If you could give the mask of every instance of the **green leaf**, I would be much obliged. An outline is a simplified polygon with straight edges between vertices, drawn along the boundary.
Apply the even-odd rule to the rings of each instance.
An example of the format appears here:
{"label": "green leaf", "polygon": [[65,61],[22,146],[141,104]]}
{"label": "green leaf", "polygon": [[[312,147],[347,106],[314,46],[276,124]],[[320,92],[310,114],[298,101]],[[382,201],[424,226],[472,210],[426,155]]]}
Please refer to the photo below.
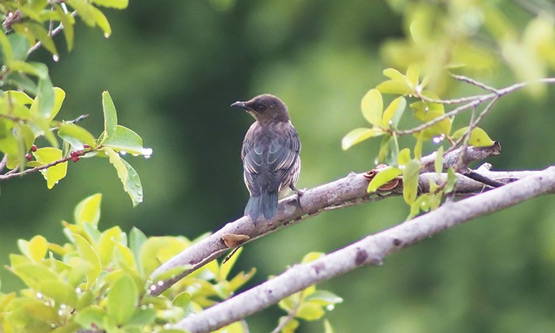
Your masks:
{"label": "green leaf", "polygon": [[13,60],[13,51],[10,42],[8,38],[4,32],[3,29],[0,29],[0,44],[2,51],[2,57],[3,63],[9,66],[10,64]]}
{"label": "green leaf", "polygon": [[97,227],[100,216],[100,207],[102,198],[102,194],[98,193],[93,195],[86,198],[78,203],[74,211],[74,216],[76,224],[81,225],[87,223],[93,225]]}
{"label": "green leaf", "polygon": [[219,275],[218,277],[218,281],[225,281],[227,278],[236,261],[243,249],[241,246],[230,259],[220,265]]}
{"label": "green leaf", "polygon": [[306,301],[310,301],[315,303],[321,306],[325,306],[337,304],[343,302],[343,299],[340,297],[331,292],[324,290],[316,290],[316,291],[305,298]]}
{"label": "green leaf", "polygon": [[313,321],[321,318],[325,313],[321,306],[316,303],[306,301],[308,302],[303,302],[300,306],[295,316],[297,318],[303,319],[309,321]]}
{"label": "green leaf", "polygon": [[63,26],[63,31],[67,46],[68,51],[71,51],[73,49],[74,37],[74,24],[75,20],[70,13],[65,13],[62,8],[58,4],[54,4],[55,11],[58,15]]}
{"label": "green leaf", "polygon": [[454,191],[455,190],[455,186],[457,181],[457,177],[453,168],[451,166],[447,171],[447,184],[445,188],[445,193],[450,193]]}
{"label": "green leaf", "polygon": [[382,124],[383,102],[382,97],[379,91],[375,89],[372,89],[366,93],[366,95],[362,98],[361,105],[362,114],[367,121],[375,126],[381,126]]}
{"label": "green leaf", "polygon": [[439,174],[440,173],[443,171],[443,154],[444,150],[442,145],[436,152],[436,156],[434,162],[434,168],[435,172]]}
{"label": "green leaf", "polygon": [[48,243],[46,239],[42,236],[38,235],[34,237],[29,241],[29,250],[30,258],[34,261],[38,263],[42,261],[46,254],[47,253]]}
{"label": "green leaf", "polygon": [[403,173],[403,196],[405,200],[408,204],[412,204],[416,199],[418,191],[419,172],[421,167],[419,160],[413,159],[406,164]]}
{"label": "green leaf", "polygon": [[25,35],[17,33],[11,33],[8,37],[12,50],[13,54],[13,60],[19,60],[23,61],[27,59],[27,53],[30,47],[29,39]]}
{"label": "green leaf", "polygon": [[380,136],[386,133],[381,129],[376,127],[374,128],[358,128],[351,131],[342,139],[342,149],[346,150],[354,145],[366,140],[370,138]]}
{"label": "green leaf", "polygon": [[314,261],[324,256],[325,254],[326,253],[318,252],[310,252],[304,256],[301,262],[303,264]]}
{"label": "green leaf", "polygon": [[56,47],[51,37],[46,29],[42,25],[35,23],[26,23],[25,26],[32,34],[36,39],[40,40],[45,49],[57,57],[58,53]]}
{"label": "green leaf", "polygon": [[377,88],[380,92],[388,94],[395,94],[406,95],[410,94],[414,91],[410,86],[407,78],[397,70],[392,68],[388,68],[383,71],[384,75],[391,79],[378,84]]}
{"label": "green leaf", "polygon": [[103,322],[104,324],[104,319],[107,315],[105,311],[96,305],[91,305],[85,308],[78,312],[75,317],[75,321],[81,325],[82,327],[87,328],[91,327],[93,324],[100,329],[104,329]]}
{"label": "green leaf", "polygon": [[103,13],[98,9],[94,7],[92,7],[93,14],[93,18],[96,24],[100,27],[104,34],[104,37],[107,38],[111,35],[111,28],[109,23],[107,19]]}
{"label": "green leaf", "polygon": [[92,5],[83,0],[68,0],[65,2],[77,11],[77,15],[90,27],[94,27],[95,21],[94,15],[95,15],[94,9],[96,9]]}
{"label": "green leaf", "polygon": [[118,9],[123,9],[127,8],[128,4],[128,0],[93,0],[93,4],[94,3],[100,6],[113,8]]}
{"label": "green leaf", "polygon": [[391,125],[391,127],[396,128],[403,114],[406,107],[406,101],[404,97],[400,96],[392,101],[383,113],[383,117],[382,121],[384,128],[389,129]]}
{"label": "green leaf", "polygon": [[108,266],[108,265],[112,259],[114,254],[115,242],[121,242],[123,234],[121,229],[117,226],[116,226],[102,232],[102,233],[97,244],[97,246],[99,257],[103,266]]}
{"label": "green leaf", "polygon": [[401,150],[398,156],[398,165],[402,166],[407,164],[410,160],[410,150],[409,148],[405,148]]}
{"label": "green leaf", "polygon": [[86,261],[90,266],[86,273],[87,280],[87,284],[89,287],[95,282],[99,275],[101,271],[101,263],[99,257],[97,253],[89,242],[82,236],[78,234],[74,233],[72,235],[78,250],[79,257]]}
{"label": "green leaf", "polygon": [[[65,177],[67,173],[67,162],[63,162],[48,168],[41,173],[46,180],[48,189],[52,189],[57,182]],[[45,165],[52,162],[56,161],[62,158],[62,152],[60,149],[49,147],[44,147],[36,150],[33,154],[35,158],[41,165]]]}
{"label": "green leaf", "polygon": [[387,135],[383,137],[378,155],[378,161],[384,163],[388,165],[395,165],[397,162],[397,157],[399,153],[399,148],[397,140],[395,133],[394,135]]}
{"label": "green leaf", "polygon": [[39,284],[45,281],[55,280],[56,281],[59,279],[57,275],[45,266],[41,264],[35,263],[22,263],[24,264],[12,265],[12,270],[29,288],[37,289]]}
{"label": "green leaf", "polygon": [[54,103],[49,119],[51,121],[55,118],[61,108],[62,105],[66,95],[65,91],[58,87],[54,87],[53,89],[54,95]]}
{"label": "green leaf", "polygon": [[70,144],[73,147],[78,150],[83,149],[84,145],[82,144],[86,144],[93,148],[96,148],[96,140],[91,133],[82,127],[72,123],[62,123],[58,132],[59,137]]}
{"label": "green leaf", "polygon": [[325,319],[324,322],[324,333],[334,333],[333,327],[331,325],[328,319]]}
{"label": "green leaf", "polygon": [[44,78],[40,78],[38,84],[38,93],[37,98],[39,99],[38,104],[38,109],[40,114],[47,118],[51,117],[54,105],[54,93],[53,86],[49,77]]}
{"label": "green leaf", "polygon": [[[482,128],[476,127],[471,131],[469,142],[468,140],[469,145],[477,147],[486,147],[491,146],[495,143],[487,134]],[[468,131],[469,127],[465,127],[456,131],[452,136],[453,140],[458,140]]]}
{"label": "green leaf", "polygon": [[[140,326],[142,327],[153,324],[156,318],[156,310],[152,308],[139,308],[134,314],[132,318],[128,321],[128,325],[131,326]],[[140,332],[144,332],[142,329]]]}
{"label": "green leaf", "polygon": [[133,203],[133,206],[135,206],[142,202],[143,198],[143,192],[142,187],[139,176],[135,170],[123,159],[112,149],[108,147],[105,147],[101,149],[108,154],[110,163],[114,166],[117,172],[118,176],[122,182],[125,190],[129,195]]}
{"label": "green leaf", "polygon": [[38,285],[37,290],[43,294],[51,298],[59,304],[63,304],[71,307],[75,307],[78,299],[77,294],[74,287],[67,283],[62,281],[51,280],[49,281],[41,281]]}
{"label": "green leaf", "polygon": [[102,94],[102,100],[104,119],[104,130],[106,133],[106,139],[110,138],[116,133],[117,129],[117,115],[114,103],[108,91],[104,91]]}
{"label": "green leaf", "polygon": [[401,169],[394,167],[387,167],[387,168],[380,170],[373,178],[370,182],[368,186],[367,192],[370,193],[375,192],[378,188],[392,180],[402,173]]}
{"label": "green leaf", "polygon": [[111,287],[108,293],[107,300],[107,312],[109,316],[113,318],[118,325],[126,324],[133,316],[136,310],[138,303],[138,298],[139,296],[137,287],[134,280],[127,274],[122,274],[121,276]]}
{"label": "green leaf", "polygon": [[116,130],[113,134],[104,141],[103,145],[111,148],[116,151],[125,151],[126,153],[137,154],[141,155],[145,154],[145,150],[143,146],[142,138],[136,133],[130,129],[120,125],[117,125]]}
{"label": "green leaf", "polygon": [[139,272],[143,273],[142,263],[140,259],[140,253],[142,246],[147,239],[144,233],[134,226],[129,233],[129,246],[134,256]]}

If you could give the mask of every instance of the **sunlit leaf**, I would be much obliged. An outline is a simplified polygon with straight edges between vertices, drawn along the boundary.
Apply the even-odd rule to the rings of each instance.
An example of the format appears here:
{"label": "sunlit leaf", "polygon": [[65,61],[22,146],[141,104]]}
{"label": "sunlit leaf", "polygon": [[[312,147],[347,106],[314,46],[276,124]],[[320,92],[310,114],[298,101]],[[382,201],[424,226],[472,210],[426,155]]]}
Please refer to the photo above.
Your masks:
{"label": "sunlit leaf", "polygon": [[84,128],[75,124],[71,123],[62,123],[58,132],[59,137],[65,141],[71,144],[74,148],[79,150],[83,149],[84,145],[82,144],[86,144],[93,148],[96,148],[96,140],[91,133]]}
{"label": "sunlit leaf", "polygon": [[[495,143],[487,134],[483,129],[477,127],[472,130],[470,135],[469,142],[468,140],[469,145],[477,147],[487,147],[492,145]],[[468,132],[469,127],[465,127],[456,131],[452,136],[453,139],[456,140],[460,139],[464,134]]]}
{"label": "sunlit leaf", "polygon": [[118,9],[123,9],[127,8],[128,4],[128,0],[93,0],[94,3],[100,6],[113,8]]}
{"label": "sunlit leaf", "polygon": [[399,152],[398,159],[398,165],[406,165],[410,160],[410,149],[408,148],[404,148]]}
{"label": "sunlit leaf", "polygon": [[46,254],[47,252],[48,247],[48,243],[46,239],[42,236],[38,235],[34,237],[29,241],[29,252],[32,260],[36,262],[41,262]]}
{"label": "sunlit leaf", "polygon": [[92,285],[95,281],[99,275],[101,271],[101,263],[97,253],[89,242],[82,236],[78,234],[74,233],[73,237],[79,253],[79,257],[86,261],[90,266],[86,273],[88,286]]}
{"label": "sunlit leaf", "polygon": [[406,107],[406,101],[404,97],[400,96],[392,101],[383,113],[383,117],[382,121],[384,128],[389,129],[390,125],[391,127],[396,128],[403,114]]}
{"label": "sunlit leaf", "polygon": [[440,173],[443,171],[443,152],[444,150],[442,145],[436,152],[436,156],[434,162],[434,168],[435,172],[439,174]]}
{"label": "sunlit leaf", "polygon": [[74,211],[74,216],[76,224],[83,225],[81,224],[88,223],[97,226],[100,216],[100,206],[102,198],[102,193],[98,193],[93,195],[86,198],[78,203]]}
{"label": "sunlit leaf", "polygon": [[421,166],[419,160],[413,159],[406,164],[403,173],[403,196],[405,200],[408,204],[412,204],[416,199],[418,191],[419,173]]}
{"label": "sunlit leaf", "polygon": [[[47,188],[52,189],[57,182],[65,177],[67,172],[67,162],[63,162],[50,167],[42,171],[42,175],[43,175],[47,182]],[[36,160],[43,165],[62,159],[62,152],[60,149],[49,147],[44,147],[36,150],[33,154]]]}
{"label": "sunlit leaf", "polygon": [[65,13],[59,4],[54,4],[55,11],[58,15],[63,26],[63,31],[67,46],[68,51],[71,51],[73,49],[74,35],[74,19],[70,13]]}
{"label": "sunlit leaf", "polygon": [[104,91],[102,94],[102,100],[104,119],[104,130],[106,133],[106,139],[110,138],[116,133],[117,129],[117,115],[114,103],[108,91]]}
{"label": "sunlit leaf", "polygon": [[302,302],[295,316],[297,318],[303,319],[309,321],[320,319],[325,313],[321,306],[313,302]]}
{"label": "sunlit leaf", "polygon": [[342,150],[346,150],[354,145],[366,140],[370,138],[380,136],[386,133],[379,128],[358,128],[349,132],[342,140]]}
{"label": "sunlit leaf", "polygon": [[369,184],[367,191],[370,193],[375,192],[378,188],[392,180],[402,173],[401,169],[394,167],[389,167],[379,171],[372,179]]}
{"label": "sunlit leaf", "polygon": [[370,89],[362,99],[361,103],[361,107],[362,113],[365,119],[370,123],[375,126],[381,126],[381,122],[383,110],[383,101],[382,97],[380,93],[377,89]]}

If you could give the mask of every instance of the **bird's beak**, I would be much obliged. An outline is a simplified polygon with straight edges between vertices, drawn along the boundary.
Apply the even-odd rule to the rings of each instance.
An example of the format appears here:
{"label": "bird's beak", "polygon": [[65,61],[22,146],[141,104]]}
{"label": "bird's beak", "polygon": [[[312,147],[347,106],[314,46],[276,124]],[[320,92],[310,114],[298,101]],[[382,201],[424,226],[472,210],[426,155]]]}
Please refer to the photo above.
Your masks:
{"label": "bird's beak", "polygon": [[247,106],[245,102],[238,101],[231,104],[231,107],[235,107],[245,109],[246,111],[247,107]]}

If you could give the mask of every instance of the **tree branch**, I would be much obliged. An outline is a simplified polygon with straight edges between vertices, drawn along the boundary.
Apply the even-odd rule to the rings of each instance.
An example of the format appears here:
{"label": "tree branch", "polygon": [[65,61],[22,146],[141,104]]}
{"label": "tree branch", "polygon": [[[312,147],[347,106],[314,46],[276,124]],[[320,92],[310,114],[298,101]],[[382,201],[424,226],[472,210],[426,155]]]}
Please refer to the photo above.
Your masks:
{"label": "tree branch", "polygon": [[[213,260],[221,256],[232,248],[238,246],[315,215],[326,210],[341,208],[369,201],[375,201],[391,195],[398,195],[402,193],[402,185],[385,192],[367,194],[368,180],[366,173],[352,173],[344,178],[307,190],[300,199],[301,209],[298,204],[296,196],[291,196],[280,201],[276,214],[271,220],[255,224],[246,216],[227,224],[210,236],[199,242],[194,244],[163,264],[150,275],[155,281],[149,288],[150,294],[157,295],[170,287],[179,280]],[[490,147],[468,147],[465,154],[464,164],[498,154],[501,147],[497,144]],[[457,193],[464,196],[474,193],[480,193],[485,189],[485,185],[463,176],[458,176]],[[452,167],[457,163],[461,148],[444,155],[444,168]],[[420,175],[420,188],[424,191],[428,191],[430,178],[439,177],[434,173]],[[435,153],[420,159],[423,166],[423,171],[430,171],[433,167]],[[157,277],[180,267],[185,269],[169,278],[157,281]],[[490,172],[486,177],[498,180],[507,178],[507,172]],[[225,240],[231,236],[242,236],[242,241],[235,244],[231,244]],[[519,179],[530,173],[526,172],[522,174],[511,174]]]}
{"label": "tree branch", "polygon": [[448,202],[432,212],[373,235],[368,236],[346,247],[306,264],[295,265],[280,275],[199,313],[191,315],[180,321],[176,326],[194,333],[199,333],[212,331],[234,322],[278,302],[282,299],[319,282],[324,281],[366,265],[380,265],[386,256],[399,250],[461,223],[517,204],[538,196],[555,193],[555,167],[553,166],[540,172],[505,186],[456,202]]}

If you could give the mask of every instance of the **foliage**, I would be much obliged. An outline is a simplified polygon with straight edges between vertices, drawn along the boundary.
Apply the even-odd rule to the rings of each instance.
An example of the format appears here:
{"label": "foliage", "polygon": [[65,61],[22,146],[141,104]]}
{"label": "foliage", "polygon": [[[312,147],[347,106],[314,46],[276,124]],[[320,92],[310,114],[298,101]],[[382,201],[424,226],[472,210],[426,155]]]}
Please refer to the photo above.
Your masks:
{"label": "foliage", "polygon": [[[10,264],[7,268],[24,282],[26,288],[17,293],[0,293],[0,331],[5,332],[70,332],[90,330],[105,330],[109,332],[179,332],[165,325],[174,323],[188,315],[229,297],[252,277],[256,270],[231,276],[230,272],[240,252],[225,263],[211,262],[195,273],[180,281],[160,296],[150,296],[146,287],[154,282],[149,280],[149,274],[159,265],[195,242],[183,237],[147,237],[135,227],[127,234],[116,226],[103,231],[99,230],[101,194],[96,194],[77,204],[74,214],[74,223],[63,221],[64,233],[70,242],[61,245],[49,242],[42,236],[35,236],[30,241],[22,240],[18,242],[21,254],[10,254]],[[243,332],[242,325],[235,324],[221,330],[228,332]]]}
{"label": "foliage", "polygon": [[[314,285],[283,299],[277,305],[283,310],[287,312],[287,316],[282,316],[279,320],[279,328],[281,332],[288,333],[294,332],[300,325],[299,319],[307,321],[313,321],[321,319],[325,314],[325,310],[332,311],[336,304],[343,302],[342,298],[326,290],[317,290]],[[317,259],[325,254],[323,253],[309,253],[303,257],[302,264],[307,263]],[[331,331],[331,325],[326,319],[325,326],[327,331]]]}
{"label": "foliage", "polygon": [[[475,73],[479,70],[494,70],[498,63],[492,53],[495,49],[501,53],[506,64],[518,78],[530,85],[530,92],[537,94],[545,90],[545,85],[530,84],[542,78],[550,67],[555,69],[555,29],[544,12],[528,23],[522,36],[518,36],[515,27],[494,4],[483,1],[452,1],[444,3],[416,2],[401,0],[391,2],[394,7],[404,14],[407,38],[390,42],[383,46],[383,53],[397,66],[406,68],[405,74],[393,68],[387,68],[382,72],[388,79],[369,91],[361,101],[362,115],[373,127],[352,129],[342,140],[343,150],[373,137],[382,137],[376,163],[384,163],[390,166],[371,181],[367,190],[371,193],[382,185],[402,174],[404,200],[411,207],[408,219],[423,211],[428,211],[439,206],[446,189],[453,189],[454,171],[464,171],[465,166],[461,164],[449,171],[450,179],[442,184],[430,183],[431,192],[418,196],[418,176],[422,167],[419,160],[422,156],[424,143],[430,142],[437,146],[438,157],[459,147],[473,146],[477,147],[492,146],[494,142],[478,124],[490,110],[499,97],[517,89],[496,89],[456,73],[461,72]],[[488,94],[456,99],[444,99],[438,98],[449,84],[449,75],[456,81],[474,85],[489,92]],[[413,115],[422,125],[406,130],[399,130],[399,124],[405,114],[408,97]],[[472,114],[468,125],[451,132],[456,115],[470,109]],[[403,135],[413,135],[416,140],[414,147],[401,149],[398,138]],[[485,33],[496,42],[493,46],[484,46],[478,41],[479,33]],[[385,109],[382,94],[398,95]],[[486,100],[492,100],[477,116],[476,109]],[[447,105],[461,105],[446,112]],[[526,71],[522,70],[522,63],[526,64]],[[441,169],[436,164],[436,171],[441,173]],[[445,142],[449,144],[446,148],[442,146]],[[447,36],[444,31],[451,32]]]}
{"label": "foliage", "polygon": [[[116,109],[108,91],[103,93],[104,131],[96,138],[88,130],[76,124],[77,120],[71,121],[55,120],[61,108],[66,95],[61,88],[53,87],[46,64],[26,60],[28,55],[39,46],[44,46],[58,60],[59,56],[52,37],[62,26],[68,50],[73,48],[75,13],[89,26],[99,25],[107,38],[111,32],[106,16],[94,5],[122,9],[127,7],[127,0],[95,0],[91,2],[83,0],[73,0],[65,2],[30,1],[22,3],[18,1],[5,1],[0,6],[5,31],[0,31],[0,43],[3,66],[0,75],[0,150],[3,154],[0,172],[6,167],[8,171],[0,176],[0,181],[33,172],[40,171],[46,180],[49,190],[66,176],[69,159],[77,163],[81,158],[100,157],[107,157],[116,170],[125,190],[131,198],[134,206],[143,201],[142,185],[137,173],[118,153],[122,155],[128,153],[150,157],[152,150],[143,147],[142,138],[133,131],[117,123]],[[59,22],[58,28],[52,29],[54,22]],[[76,11],[69,13],[67,6],[71,7]],[[38,149],[36,143],[44,146]],[[59,139],[63,142],[61,149]],[[45,25],[50,27],[47,32]]]}

